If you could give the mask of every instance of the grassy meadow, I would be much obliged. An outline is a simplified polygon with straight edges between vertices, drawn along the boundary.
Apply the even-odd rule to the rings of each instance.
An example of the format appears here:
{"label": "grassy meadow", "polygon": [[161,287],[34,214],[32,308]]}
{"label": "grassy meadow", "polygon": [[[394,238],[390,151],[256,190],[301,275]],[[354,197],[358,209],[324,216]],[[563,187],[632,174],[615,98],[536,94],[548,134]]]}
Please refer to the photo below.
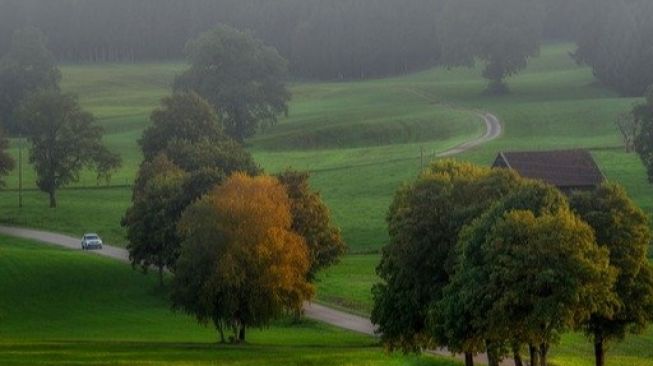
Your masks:
{"label": "grassy meadow", "polygon": [[0,364],[5,365],[110,365],[314,365],[318,366],[343,365],[395,366],[404,365],[427,366],[451,366],[459,364],[443,358],[386,355],[375,339],[308,321],[297,324],[291,321],[280,321],[264,331],[250,330],[248,344],[240,346],[217,345],[217,332],[208,327],[199,326],[192,317],[171,312],[166,296],[166,290],[159,287],[156,276],[137,273],[125,264],[91,254],[66,250],[0,236],[0,344]]}
{"label": "grassy meadow", "polygon": [[[482,123],[476,112],[488,111],[497,115],[503,123],[504,133],[499,139],[456,157],[486,165],[491,164],[499,151],[511,150],[582,148],[589,148],[609,180],[623,184],[634,199],[649,213],[653,212],[653,186],[647,183],[644,169],[636,155],[624,153],[619,133],[614,123],[617,115],[630,109],[637,99],[620,97],[596,83],[590,69],[576,65],[567,55],[573,46],[566,44],[548,44],[523,73],[510,79],[511,95],[497,97],[483,94],[485,83],[479,69],[430,70],[400,77],[360,82],[320,83],[298,82],[292,84],[293,99],[289,117],[247,142],[257,161],[270,173],[289,167],[312,171],[312,185],[321,191],[351,250],[341,264],[321,273],[318,288],[318,300],[366,315],[371,307],[370,287],[377,281],[374,269],[379,260],[378,250],[387,242],[384,218],[394,192],[400,184],[413,178],[420,170],[422,152],[427,162],[436,153],[482,134]],[[125,65],[72,65],[63,67],[63,89],[78,94],[83,105],[95,114],[107,133],[106,140],[110,148],[123,156],[124,166],[114,177],[110,188],[97,185],[92,173],[85,173],[78,184],[59,193],[60,208],[48,210],[46,195],[34,190],[34,174],[26,172],[27,187],[33,188],[25,193],[25,208],[17,209],[16,174],[7,178],[7,190],[0,192],[0,222],[35,227],[78,235],[85,231],[97,231],[109,242],[124,246],[124,233],[118,223],[129,203],[131,182],[140,161],[137,140],[148,123],[149,113],[168,92],[171,81],[183,68],[182,63]],[[653,365],[653,334],[649,332],[611,350],[613,364]],[[589,365],[590,346],[581,335],[565,336],[554,358],[564,365]],[[51,345],[64,353],[71,344]],[[150,352],[159,354],[157,345]],[[14,154],[19,142],[14,141]],[[137,343],[126,347],[141,347]],[[260,334],[266,337],[275,332]]]}

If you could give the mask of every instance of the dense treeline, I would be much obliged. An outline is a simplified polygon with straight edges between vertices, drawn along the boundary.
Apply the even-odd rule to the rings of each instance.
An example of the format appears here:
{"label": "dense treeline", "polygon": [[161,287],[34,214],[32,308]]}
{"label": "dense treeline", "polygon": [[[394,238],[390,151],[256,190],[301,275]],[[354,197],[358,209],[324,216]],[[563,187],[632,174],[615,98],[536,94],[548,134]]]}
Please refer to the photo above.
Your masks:
{"label": "dense treeline", "polygon": [[587,3],[579,26],[577,41],[578,48],[575,54],[576,59],[580,62],[591,66],[596,77],[603,83],[624,95],[639,96],[643,94],[647,87],[653,83],[653,24],[651,20],[653,16],[653,2],[645,0],[578,0]]}
{"label": "dense treeline", "polygon": [[[128,61],[181,58],[186,42],[219,23],[224,23],[240,29],[249,29],[267,44],[276,48],[284,58],[289,60],[291,73],[299,76],[314,78],[362,78],[401,73],[436,65],[441,57],[437,32],[437,19],[443,7],[443,0],[346,0],[330,1],[308,0],[101,0],[0,0],[0,55],[7,50],[13,30],[27,26],[34,26],[43,30],[49,37],[49,46],[60,60],[73,62]],[[542,0],[547,5],[547,13],[557,18],[546,21],[548,36],[570,38],[568,23],[561,15],[570,14],[561,10],[560,0]]]}
{"label": "dense treeline", "polygon": [[242,29],[248,29],[287,58],[294,73],[305,77],[334,78],[355,78],[390,74],[433,65],[438,57],[438,48],[435,42],[435,18],[440,1],[426,0],[414,0],[399,2],[392,0],[342,1],[294,0],[191,0],[187,1],[167,0],[85,0],[2,0],[0,4],[0,53],[4,52],[13,29],[31,25],[41,29],[50,37],[50,47],[59,59],[69,61],[127,61],[157,59],[182,58],[185,42],[221,22]]}

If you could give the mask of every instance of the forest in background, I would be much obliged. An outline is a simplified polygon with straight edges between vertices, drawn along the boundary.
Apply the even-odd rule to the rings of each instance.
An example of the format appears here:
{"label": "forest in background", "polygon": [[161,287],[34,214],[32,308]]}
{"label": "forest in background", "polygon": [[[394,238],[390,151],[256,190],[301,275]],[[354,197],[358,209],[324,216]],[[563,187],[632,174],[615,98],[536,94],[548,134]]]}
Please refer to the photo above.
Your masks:
{"label": "forest in background", "polygon": [[[298,77],[325,79],[360,79],[406,73],[438,65],[441,58],[436,20],[446,0],[342,0],[330,1],[308,0],[114,0],[0,0],[0,55],[7,51],[13,30],[28,26],[34,26],[44,31],[49,39],[49,46],[61,62],[129,62],[180,59],[184,56],[184,46],[188,40],[220,23],[228,24],[240,29],[249,29],[256,36],[277,49],[289,62],[291,72]],[[572,13],[568,0],[542,0],[546,14],[544,38],[573,40],[573,23],[568,21]]]}

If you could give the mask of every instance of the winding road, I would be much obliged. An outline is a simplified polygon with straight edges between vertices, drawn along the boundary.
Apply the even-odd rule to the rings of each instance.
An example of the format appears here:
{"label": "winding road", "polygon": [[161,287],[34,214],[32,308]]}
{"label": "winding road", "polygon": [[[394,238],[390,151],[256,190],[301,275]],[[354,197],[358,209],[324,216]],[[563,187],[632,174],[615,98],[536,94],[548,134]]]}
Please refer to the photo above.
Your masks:
{"label": "winding road", "polygon": [[[372,336],[377,336],[374,326],[368,318],[351,314],[325,306],[313,303],[306,303],[304,307],[305,315],[309,318],[340,328]],[[61,234],[38,230],[0,225],[0,233],[9,236],[26,239],[74,250],[81,250],[80,245],[81,238],[76,238]],[[479,114],[485,124],[486,130],[482,136],[459,145],[437,154],[438,157],[450,157],[467,151],[482,145],[499,137],[503,130],[500,121],[495,115],[489,113]],[[122,262],[129,263],[129,252],[125,249],[105,244],[101,250],[87,252],[93,255],[98,255],[114,259]],[[431,354],[461,358],[460,355],[452,356],[450,352],[445,349],[430,351]],[[476,360],[479,363],[487,364],[487,358],[483,355],[479,355]],[[510,364],[504,362],[504,366]]]}

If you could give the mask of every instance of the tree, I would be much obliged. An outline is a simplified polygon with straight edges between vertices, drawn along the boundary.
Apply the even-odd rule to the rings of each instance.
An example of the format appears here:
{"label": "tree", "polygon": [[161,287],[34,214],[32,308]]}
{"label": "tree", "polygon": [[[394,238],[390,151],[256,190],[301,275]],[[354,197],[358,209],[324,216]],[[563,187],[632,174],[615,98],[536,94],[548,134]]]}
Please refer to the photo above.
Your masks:
{"label": "tree", "polygon": [[46,38],[42,32],[34,28],[25,28],[14,33],[9,52],[0,59],[0,123],[5,130],[11,133],[19,133],[22,129],[15,120],[15,113],[22,102],[31,94],[39,90],[48,89],[57,89],[61,76],[53,56],[46,47]]}
{"label": "tree", "polygon": [[220,26],[211,31],[204,33],[187,45],[187,52],[191,68],[175,80],[175,90],[193,90],[200,94],[212,104],[220,116],[228,135],[240,142],[254,134],[257,128],[275,124],[279,115],[288,113],[288,103],[291,94],[286,87],[287,68],[286,61],[272,48],[266,46],[249,34],[227,26]]}
{"label": "tree", "polygon": [[227,139],[217,141],[208,139],[202,139],[195,141],[173,139],[162,152],[172,161],[181,168],[188,172],[192,172],[208,168],[213,168],[218,169],[228,176],[235,172],[242,172],[252,175],[258,175],[261,171],[260,167],[256,164],[251,155],[243,146],[232,140],[227,138]]}
{"label": "tree", "polygon": [[646,96],[646,102],[635,107],[632,112],[636,124],[639,124],[638,133],[635,139],[635,148],[647,170],[649,181],[653,184],[653,84],[648,90]]}
{"label": "tree", "polygon": [[[371,320],[378,325],[384,343],[389,350],[417,351],[434,343],[442,344],[442,337],[433,336],[427,322],[430,306],[439,299],[452,274],[454,251],[460,230],[482,213],[498,199],[512,190],[519,182],[519,177],[511,170],[495,170],[453,161],[441,161],[434,164],[413,183],[403,187],[396,193],[387,218],[390,242],[383,250],[381,262],[376,270],[382,281],[373,287],[374,305]],[[476,351],[464,348],[459,351],[470,352]]]}
{"label": "tree", "polygon": [[492,364],[497,365],[506,347],[512,348],[519,359],[518,350],[525,344],[531,345],[532,365],[546,365],[549,348],[561,332],[577,326],[593,312],[600,312],[611,299],[610,289],[614,280],[614,272],[610,269],[607,252],[597,246],[591,228],[579,218],[571,213],[566,199],[555,188],[529,181],[507,196],[470,225],[464,229],[459,237],[456,271],[441,301],[435,305],[433,322],[453,336],[453,341],[482,345],[484,341]]}
{"label": "tree", "polygon": [[293,220],[292,229],[304,238],[309,252],[311,264],[307,279],[312,282],[319,271],[338,262],[346,250],[346,245],[343,240],[339,229],[332,224],[329,210],[318,193],[311,190],[309,186],[309,174],[292,171],[286,171],[276,176],[285,188],[289,196]]}
{"label": "tree", "polygon": [[98,180],[109,180],[113,171],[120,166],[120,157],[107,149],[102,143],[102,128],[94,124],[94,117],[89,113],[81,109],[75,96],[68,94],[62,94],[55,90],[49,90],[36,93],[27,99],[20,109],[18,119],[24,127],[26,135],[31,144],[29,161],[34,165],[37,175],[37,185],[40,190],[49,194],[51,208],[57,207],[56,192],[59,188],[78,181],[81,170],[86,167],[95,169],[98,174]]}
{"label": "tree", "polygon": [[9,147],[9,141],[4,135],[0,129],[0,187],[5,186],[5,182],[1,178],[8,175],[10,171],[14,169],[15,162],[12,156],[6,151]]}
{"label": "tree", "polygon": [[152,113],[152,125],[145,131],[140,143],[145,159],[141,164],[133,190],[132,205],[127,211],[121,223],[126,228],[130,242],[128,247],[132,264],[146,270],[151,266],[157,266],[161,275],[165,267],[173,272],[180,252],[181,240],[177,232],[178,223],[184,210],[191,204],[225,181],[232,173],[243,172],[253,175],[259,174],[260,170],[248,152],[240,145],[223,134],[217,116],[206,102],[194,93],[179,93],[163,99],[163,106]]}
{"label": "tree", "polygon": [[442,59],[443,64],[450,67],[463,66],[473,66],[477,57],[486,64],[482,75],[491,81],[487,90],[492,93],[504,93],[508,90],[505,84],[505,78],[515,74],[526,67],[529,58],[538,55],[542,28],[543,11],[538,0],[447,0],[438,20]]}
{"label": "tree", "polygon": [[237,172],[222,185],[188,208],[179,225],[183,241],[181,255],[178,262],[172,289],[172,298],[175,308],[194,315],[200,323],[212,322],[220,332],[227,325],[234,326],[238,341],[245,341],[246,327],[262,327],[286,312],[296,312],[303,306],[303,302],[313,295],[313,287],[306,280],[310,265],[309,253],[302,237],[292,231],[292,218],[289,199],[282,185],[275,178],[263,176],[252,178]]}
{"label": "tree", "polygon": [[184,184],[188,174],[169,161],[165,155],[160,155],[151,162],[147,161],[141,166],[135,187],[131,206],[127,211],[121,223],[127,230],[127,237],[129,241],[127,248],[132,266],[139,266],[145,273],[151,267],[157,267],[159,274],[160,285],[163,285],[163,274],[165,267],[173,269],[179,254],[179,239],[177,233],[177,223],[184,207],[180,199],[184,193]]}
{"label": "tree", "polygon": [[577,49],[573,55],[578,63],[587,65],[591,67],[595,76],[605,85],[626,96],[641,96],[649,85],[653,84],[653,71],[650,66],[650,60],[653,55],[653,46],[650,40],[653,35],[653,28],[649,20],[653,15],[653,3],[647,0],[578,0],[576,6],[581,9],[577,22],[580,23],[576,37]]}
{"label": "tree", "polygon": [[208,103],[198,95],[192,92],[190,93],[177,93],[172,96],[163,98],[161,107],[153,111],[150,118],[151,126],[145,130],[139,142],[146,160],[154,158],[167,147],[170,142],[178,140],[194,143],[204,139],[213,142],[219,142],[227,139],[222,132],[222,127],[216,114]]}
{"label": "tree", "polygon": [[640,132],[638,131],[640,130],[639,121],[635,118],[632,113],[624,113],[618,116],[615,123],[621,133],[624,146],[626,153],[632,153],[636,148],[635,144],[637,136]]}
{"label": "tree", "polygon": [[653,320],[653,274],[647,258],[647,252],[651,239],[651,231],[648,218],[644,213],[627,195],[623,188],[615,185],[604,185],[595,191],[574,194],[571,199],[571,205],[576,213],[593,228],[599,245],[609,251],[610,265],[618,274],[613,290],[617,300],[613,305],[610,317],[599,314],[593,314],[584,327],[587,334],[593,338],[597,366],[605,366],[605,343],[612,341],[622,341],[627,333],[639,333],[646,329],[647,324]]}

